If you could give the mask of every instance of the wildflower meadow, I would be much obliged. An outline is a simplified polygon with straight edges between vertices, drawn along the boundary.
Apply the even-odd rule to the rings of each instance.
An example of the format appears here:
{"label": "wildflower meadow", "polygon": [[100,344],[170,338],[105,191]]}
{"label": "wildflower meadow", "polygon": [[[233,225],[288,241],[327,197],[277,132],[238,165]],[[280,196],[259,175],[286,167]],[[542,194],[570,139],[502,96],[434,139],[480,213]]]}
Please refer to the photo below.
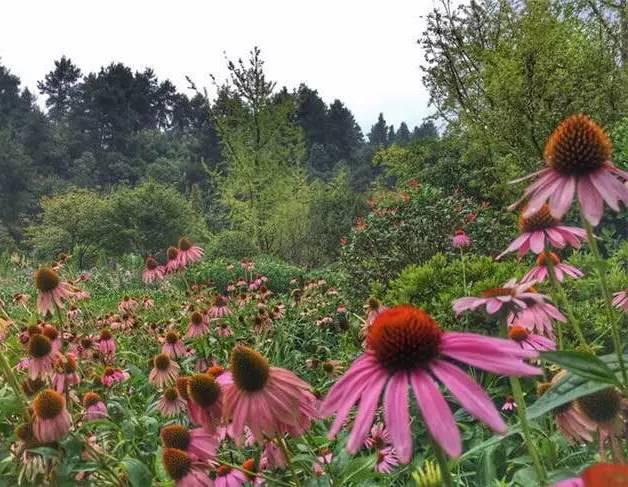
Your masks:
{"label": "wildflower meadow", "polygon": [[64,56],[39,85],[47,108],[39,108],[19,79],[0,63],[0,188],[3,207],[0,214],[0,486],[225,487],[254,486],[577,487],[628,486],[628,240],[628,98],[625,94],[626,4],[602,2],[482,2],[441,3],[424,16],[422,79],[436,113],[413,131],[386,125],[382,114],[365,139],[351,112],[338,100],[329,105],[304,84],[291,92],[269,80],[259,47],[244,60],[227,61],[225,83],[212,76],[214,94],[188,78],[189,98],[171,83],[115,63],[87,75]]}

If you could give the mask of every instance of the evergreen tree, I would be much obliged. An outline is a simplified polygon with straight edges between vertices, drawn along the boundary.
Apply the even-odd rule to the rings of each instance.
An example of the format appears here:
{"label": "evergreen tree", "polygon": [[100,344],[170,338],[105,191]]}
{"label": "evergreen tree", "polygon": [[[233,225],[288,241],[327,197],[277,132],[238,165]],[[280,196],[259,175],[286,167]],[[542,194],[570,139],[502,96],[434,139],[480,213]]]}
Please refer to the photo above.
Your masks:
{"label": "evergreen tree", "polygon": [[387,141],[386,146],[390,146],[396,142],[396,137],[395,132],[394,125],[391,125],[388,127],[388,131],[386,139]]}
{"label": "evergreen tree", "polygon": [[401,146],[407,146],[410,141],[410,132],[406,123],[402,121],[396,133],[395,138],[395,143]]}
{"label": "evergreen tree", "polygon": [[380,113],[376,124],[371,127],[371,130],[368,135],[370,145],[376,148],[379,147],[386,147],[388,142],[388,128],[386,122],[384,118],[383,113]]}
{"label": "evergreen tree", "polygon": [[54,69],[45,75],[44,81],[38,81],[37,85],[41,94],[47,96],[46,103],[51,119],[58,121],[62,119],[67,113],[70,107],[70,104],[75,97],[77,84],[81,76],[81,71],[69,58],[62,56],[60,60],[54,61]]}
{"label": "evergreen tree", "polygon": [[352,112],[339,100],[337,99],[330,105],[327,117],[327,131],[325,139],[328,146],[328,150],[336,160],[343,160],[348,161],[354,158],[356,152],[363,143],[363,136],[360,128],[356,122]]}

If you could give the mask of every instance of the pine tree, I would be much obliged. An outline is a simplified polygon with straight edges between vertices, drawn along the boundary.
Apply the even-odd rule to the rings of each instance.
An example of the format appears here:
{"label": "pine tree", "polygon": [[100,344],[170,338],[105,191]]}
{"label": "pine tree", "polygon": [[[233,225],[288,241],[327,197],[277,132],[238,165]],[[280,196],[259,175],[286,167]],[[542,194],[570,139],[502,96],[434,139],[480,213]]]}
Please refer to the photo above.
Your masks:
{"label": "pine tree", "polygon": [[45,75],[44,81],[38,81],[37,85],[40,93],[47,96],[46,105],[49,110],[50,118],[56,121],[61,120],[67,113],[70,107],[70,104],[76,94],[77,84],[81,76],[81,71],[77,66],[73,64],[70,58],[62,56],[60,60],[54,61],[54,69]]}
{"label": "pine tree", "polygon": [[376,124],[371,127],[371,131],[368,135],[369,140],[369,144],[374,147],[386,147],[388,140],[388,128],[386,122],[384,118],[383,113],[380,113]]}
{"label": "pine tree", "polygon": [[395,138],[395,143],[401,146],[407,146],[410,141],[410,132],[406,123],[402,121],[396,133]]}

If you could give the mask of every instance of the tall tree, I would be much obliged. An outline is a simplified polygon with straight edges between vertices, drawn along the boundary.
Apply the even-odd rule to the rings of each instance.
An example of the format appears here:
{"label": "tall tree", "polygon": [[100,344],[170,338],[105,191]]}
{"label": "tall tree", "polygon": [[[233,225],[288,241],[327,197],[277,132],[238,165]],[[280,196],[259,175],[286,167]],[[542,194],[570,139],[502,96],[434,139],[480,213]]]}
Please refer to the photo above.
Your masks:
{"label": "tall tree", "polygon": [[402,146],[406,146],[410,141],[410,132],[406,122],[401,122],[401,123],[395,135],[395,141],[398,145]]}
{"label": "tall tree", "polygon": [[73,64],[70,58],[62,56],[61,59],[54,61],[54,69],[45,75],[44,81],[38,81],[37,85],[40,93],[46,96],[47,98],[45,103],[49,110],[49,115],[53,120],[58,121],[62,119],[67,113],[76,93],[77,84],[81,76],[81,71],[77,66]]}
{"label": "tall tree", "polygon": [[370,145],[374,147],[386,147],[388,143],[388,127],[384,118],[383,113],[380,113],[377,122],[371,128],[371,130],[368,135]]}

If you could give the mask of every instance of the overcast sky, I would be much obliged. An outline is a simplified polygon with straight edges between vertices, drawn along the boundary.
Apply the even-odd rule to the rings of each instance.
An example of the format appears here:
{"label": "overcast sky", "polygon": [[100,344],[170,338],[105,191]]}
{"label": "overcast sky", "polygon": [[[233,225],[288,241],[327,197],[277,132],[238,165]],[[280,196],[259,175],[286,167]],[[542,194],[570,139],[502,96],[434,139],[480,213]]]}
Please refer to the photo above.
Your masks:
{"label": "overcast sky", "polygon": [[0,29],[0,62],[20,77],[24,84],[36,91],[36,84],[52,67],[54,60],[66,54],[86,73],[114,61],[125,63],[138,71],[151,66],[160,79],[169,78],[181,90],[187,90],[185,76],[189,75],[201,86],[208,85],[209,72],[224,80],[226,72],[223,51],[231,58],[244,57],[254,44],[261,47],[269,78],[290,88],[297,87],[302,81],[317,90],[328,104],[338,97],[350,108],[366,134],[381,111],[389,123],[397,125],[404,119],[411,128],[430,113],[419,67],[424,57],[416,41],[423,29],[422,16],[432,8],[434,0],[319,0],[315,1],[245,0],[204,1],[200,0],[110,0],[106,1],[53,0],[18,0],[3,2]]}

